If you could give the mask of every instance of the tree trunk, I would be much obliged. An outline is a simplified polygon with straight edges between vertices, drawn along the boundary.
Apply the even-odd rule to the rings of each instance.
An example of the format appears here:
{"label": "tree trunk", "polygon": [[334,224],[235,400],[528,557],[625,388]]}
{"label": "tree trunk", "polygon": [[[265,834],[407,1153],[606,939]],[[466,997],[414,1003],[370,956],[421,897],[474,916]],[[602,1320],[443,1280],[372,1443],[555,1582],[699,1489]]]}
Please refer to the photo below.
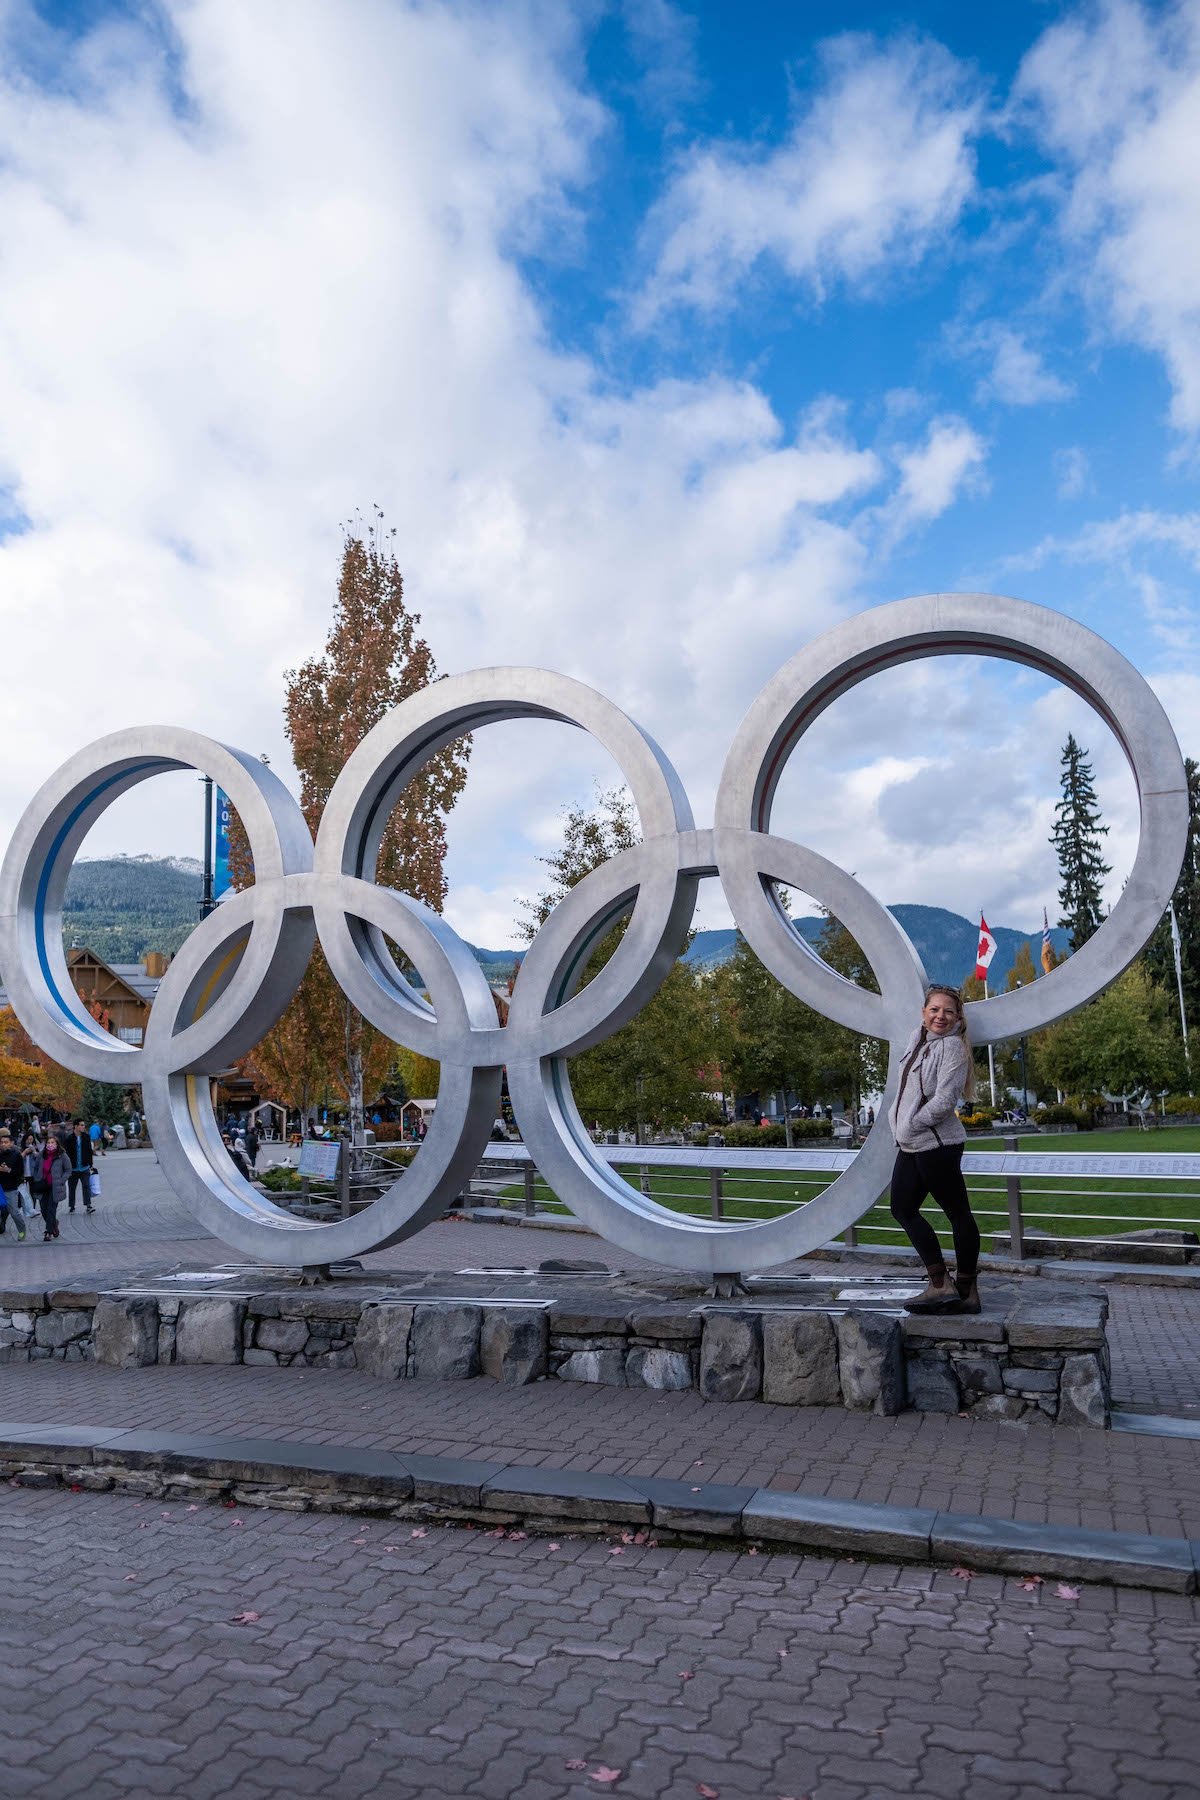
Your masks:
{"label": "tree trunk", "polygon": [[344,1007],[346,1078],[350,1142],[359,1147],[364,1143],[364,1108],[363,1085],[362,1019],[352,1007]]}

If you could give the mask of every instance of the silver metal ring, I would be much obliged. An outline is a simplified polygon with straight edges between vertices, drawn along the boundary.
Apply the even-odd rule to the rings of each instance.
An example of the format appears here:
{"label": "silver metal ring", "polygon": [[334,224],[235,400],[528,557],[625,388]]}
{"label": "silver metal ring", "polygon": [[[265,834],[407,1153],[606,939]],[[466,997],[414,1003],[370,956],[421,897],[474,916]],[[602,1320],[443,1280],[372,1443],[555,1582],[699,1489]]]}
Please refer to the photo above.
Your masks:
{"label": "silver metal ring", "polygon": [[[158,1154],[170,1181],[201,1222],[244,1252],[293,1267],[371,1251],[410,1235],[446,1208],[480,1161],[496,1111],[503,1065],[522,1134],[541,1173],[569,1208],[611,1242],[670,1266],[725,1273],[770,1267],[808,1252],[854,1222],[886,1188],[894,1148],[885,1117],[899,1052],[918,1020],[926,971],[895,919],[853,877],[813,851],[770,833],[771,800],[790,751],[819,712],[871,673],[920,656],[969,653],[1005,657],[1056,677],[1088,700],[1119,738],[1137,782],[1142,826],[1135,864],[1119,902],[1091,941],[1046,979],[968,1007],[971,1036],[979,1044],[1035,1030],[1094,997],[1137,956],[1165,911],[1185,849],[1189,807],[1182,756],[1161,706],[1141,676],[1095,633],[1047,609],[988,595],[934,595],[881,607],[844,622],[806,647],[762,690],[738,732],[721,776],[712,831],[697,831],[679,779],[659,747],[612,703],[579,682],[533,669],[487,669],[441,681],[404,701],[363,739],[333,786],[314,848],[294,799],[258,760],[190,732],[163,727],[117,733],[73,757],[40,791],[19,823],[0,871],[0,963],[15,1012],[40,1047],[62,1064],[98,1079],[140,1083]],[[686,939],[699,879],[717,873],[739,927],[766,967],[805,1003],[844,1026],[888,1041],[891,1073],[882,1116],[852,1165],[818,1197],[768,1222],[706,1221],[673,1212],[634,1189],[597,1156],[570,1092],[569,1059],[626,1024],[666,978]],[[527,952],[501,1029],[489,988],[471,952],[438,914],[373,881],[381,832],[402,789],[448,743],[491,722],[527,717],[563,720],[590,732],[616,760],[633,794],[643,841],[591,873],[550,912]],[[289,1217],[236,1175],[221,1142],[205,1077],[249,1051],[283,1014],[303,974],[316,934],[346,999],[385,1034],[441,1064],[433,1125],[414,1163],[373,1206],[349,1219],[316,1225]],[[154,1003],[144,1045],[138,1050],[108,1036],[74,996],[61,946],[61,903],[71,863],[88,829],[110,801],[150,775],[183,766],[204,770],[228,792],[250,836],[256,883],[201,923],[171,964]],[[854,934],[876,975],[878,994],[846,981],[814,955],[777,903],[776,882],[813,894]],[[579,985],[591,948],[626,915],[621,944],[593,980]],[[428,997],[409,984],[389,945],[419,970]]]}

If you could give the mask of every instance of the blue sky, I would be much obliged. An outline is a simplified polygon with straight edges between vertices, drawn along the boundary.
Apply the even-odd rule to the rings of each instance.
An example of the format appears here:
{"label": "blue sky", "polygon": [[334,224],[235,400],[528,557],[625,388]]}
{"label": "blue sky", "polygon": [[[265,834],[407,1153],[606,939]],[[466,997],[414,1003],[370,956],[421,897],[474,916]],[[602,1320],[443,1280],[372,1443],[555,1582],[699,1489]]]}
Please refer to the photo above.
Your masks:
{"label": "blue sky", "polygon": [[[409,591],[445,672],[491,662],[540,662],[593,682],[634,714],[676,760],[704,823],[726,744],[762,681],[819,629],[876,602],[930,589],[985,588],[1055,605],[1108,636],[1155,685],[1189,754],[1197,744],[1200,370],[1200,5],[926,5],[398,4],[393,0],[202,0],[139,6],[0,3],[0,606],[15,667],[33,667],[46,642],[79,646],[87,701],[47,707],[35,684],[20,684],[0,787],[0,836],[57,761],[99,733],[157,715],[288,762],[278,719],[282,671],[319,646],[328,617],[341,518],[378,501],[394,526]],[[1091,745],[1110,835],[1113,895],[1132,861],[1137,813],[1116,745],[1072,697],[994,664],[921,665],[868,685],[806,740],[782,789],[777,823],[859,873],[883,899],[939,903],[1031,927],[1055,901],[1048,828],[1066,730]],[[575,733],[526,725],[481,736],[452,835],[450,918],[477,941],[502,942],[569,805],[616,772]],[[107,816],[88,850],[191,850],[194,794],[165,782]]]}

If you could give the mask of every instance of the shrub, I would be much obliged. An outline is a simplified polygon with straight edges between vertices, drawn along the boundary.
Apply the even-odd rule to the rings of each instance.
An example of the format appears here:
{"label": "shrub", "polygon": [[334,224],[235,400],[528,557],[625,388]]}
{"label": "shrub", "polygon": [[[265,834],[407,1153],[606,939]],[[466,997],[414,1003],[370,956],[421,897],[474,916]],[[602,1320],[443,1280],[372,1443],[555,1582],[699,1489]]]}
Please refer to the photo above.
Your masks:
{"label": "shrub", "polygon": [[387,1144],[412,1143],[405,1137],[404,1126],[399,1121],[384,1121],[370,1128],[374,1131],[376,1143],[380,1145]]}
{"label": "shrub", "polygon": [[1200,1098],[1192,1095],[1171,1095],[1164,1102],[1165,1110],[1168,1116],[1191,1116],[1200,1114]]}
{"label": "shrub", "polygon": [[1092,1130],[1093,1120],[1091,1112],[1074,1106],[1058,1104],[1037,1109],[1036,1122],[1040,1125],[1072,1125],[1081,1130]]}
{"label": "shrub", "polygon": [[[786,1147],[786,1134],[783,1125],[755,1126],[751,1124],[732,1124],[722,1128],[726,1146],[740,1148]],[[830,1139],[832,1135],[832,1121],[825,1119],[803,1119],[793,1121],[792,1132],[794,1144],[806,1139]]]}
{"label": "shrub", "polygon": [[287,1165],[275,1165],[262,1172],[258,1177],[261,1184],[271,1192],[286,1192],[299,1190],[300,1184],[300,1177],[295,1169]]}

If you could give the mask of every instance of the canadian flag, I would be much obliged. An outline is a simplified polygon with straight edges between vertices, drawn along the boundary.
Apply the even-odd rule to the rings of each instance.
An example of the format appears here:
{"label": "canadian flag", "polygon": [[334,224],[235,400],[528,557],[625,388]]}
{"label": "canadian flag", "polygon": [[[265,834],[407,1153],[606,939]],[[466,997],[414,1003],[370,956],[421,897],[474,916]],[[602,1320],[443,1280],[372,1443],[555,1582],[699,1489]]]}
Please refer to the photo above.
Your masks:
{"label": "canadian flag", "polygon": [[980,980],[984,980],[996,950],[996,941],[981,913],[980,934],[975,971],[975,977]]}

